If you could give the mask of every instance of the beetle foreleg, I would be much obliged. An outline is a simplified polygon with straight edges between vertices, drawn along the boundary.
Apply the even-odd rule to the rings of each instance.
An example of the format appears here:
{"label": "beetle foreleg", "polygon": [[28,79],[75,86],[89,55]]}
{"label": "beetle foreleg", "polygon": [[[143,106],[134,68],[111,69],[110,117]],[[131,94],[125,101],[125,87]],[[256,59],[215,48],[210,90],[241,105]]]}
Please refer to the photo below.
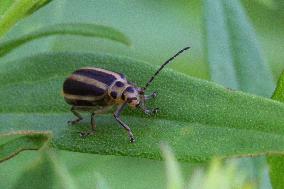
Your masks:
{"label": "beetle foreleg", "polygon": [[141,108],[145,114],[149,115],[153,115],[157,113],[159,110],[159,108],[150,109],[144,108],[146,107],[141,107]]}
{"label": "beetle foreleg", "polygon": [[154,98],[157,96],[157,92],[155,90],[152,94],[148,95],[144,95],[144,99],[147,100]]}
{"label": "beetle foreleg", "polygon": [[[146,101],[141,101],[139,105],[139,106],[144,113],[148,115],[153,115],[157,113],[159,109],[160,108],[148,109],[145,107],[145,102]],[[154,98],[156,94],[155,92],[150,95],[148,96],[153,96],[149,98]],[[146,94],[145,96],[145,100],[146,100]]]}
{"label": "beetle foreleg", "polygon": [[128,133],[130,140],[131,143],[135,142],[135,140],[130,128],[120,119],[120,114],[123,110],[126,107],[127,103],[125,103],[119,106],[118,107],[114,114],[114,117],[118,122]]}
{"label": "beetle foreleg", "polygon": [[79,112],[76,111],[74,106],[72,106],[71,111],[77,118],[78,119],[68,121],[68,124],[71,125],[75,124],[81,121],[83,118],[79,113]]}

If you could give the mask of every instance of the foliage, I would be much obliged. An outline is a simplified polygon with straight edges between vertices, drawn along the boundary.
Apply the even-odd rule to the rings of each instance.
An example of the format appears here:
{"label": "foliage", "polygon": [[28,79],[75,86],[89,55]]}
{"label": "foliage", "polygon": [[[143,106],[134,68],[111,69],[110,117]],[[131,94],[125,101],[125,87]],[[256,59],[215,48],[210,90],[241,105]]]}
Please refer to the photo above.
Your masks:
{"label": "foliage", "polygon": [[[220,184],[229,188],[228,181],[233,181],[236,174],[235,168],[214,160],[205,177],[202,171],[194,171],[195,162],[202,162],[199,166],[207,166],[204,162],[216,156],[221,157],[251,156],[283,154],[283,118],[284,104],[255,95],[269,97],[273,91],[275,79],[284,67],[278,62],[284,58],[279,48],[284,26],[278,20],[284,16],[278,7],[282,7],[278,1],[260,1],[267,7],[247,1],[244,6],[251,11],[246,11],[238,1],[226,0],[207,1],[141,2],[118,1],[85,3],[77,1],[54,1],[43,8],[49,1],[5,1],[0,5],[0,34],[2,38],[0,42],[0,105],[0,160],[6,160],[24,149],[40,149],[39,152],[24,153],[0,164],[5,169],[0,169],[1,187],[11,188],[29,186],[34,179],[44,188],[75,188],[79,185],[86,188],[96,185],[100,188],[136,188],[153,185],[164,189],[168,173],[168,188],[182,188],[184,175],[194,172],[188,188],[194,187],[196,183],[204,182],[203,188],[220,188]],[[66,121],[73,118],[60,94],[62,83],[67,75],[81,66],[91,65],[125,73],[128,79],[142,86],[158,67],[149,64],[159,64],[176,51],[190,43],[192,49],[188,55],[177,59],[172,71],[166,68],[148,90],[158,90],[158,98],[149,103],[148,107],[159,107],[161,111],[156,117],[148,117],[137,111],[127,110],[123,115],[123,120],[130,125],[138,141],[131,146],[124,131],[117,126],[111,115],[97,117],[98,129],[96,136],[82,140],[77,133],[89,128],[89,115],[85,115],[85,121],[73,127],[67,126]],[[274,188],[282,188],[281,172],[282,156],[268,158],[271,169],[270,176]],[[190,163],[181,163],[182,173],[178,170],[173,156],[167,147],[163,147],[168,172],[164,172],[159,162],[150,159],[161,159],[159,141],[165,141],[171,146],[178,160],[182,160]],[[240,188],[252,188],[254,182],[241,178]],[[281,101],[282,85],[278,84],[273,99]],[[209,79],[208,73],[213,81],[221,84],[225,87],[206,81],[189,77],[188,74]],[[56,149],[81,152],[87,152],[88,154],[61,151],[54,153],[46,148],[50,145]],[[19,162],[37,158],[30,157],[39,157],[34,161],[25,163],[26,167],[20,169]],[[268,67],[260,46],[264,49],[270,64]],[[204,36],[206,53],[200,47]],[[46,170],[47,176],[45,182],[40,177]],[[120,46],[119,43],[129,45],[131,40],[132,48]],[[201,19],[199,7],[203,7],[203,20]],[[253,20],[253,29],[246,12]],[[129,156],[143,157],[148,159],[136,159]],[[260,36],[261,46],[255,39]],[[97,38],[109,39],[120,43],[103,40]],[[5,175],[10,170],[12,177]],[[250,94],[236,91],[231,89],[241,90]],[[41,8],[35,15],[31,13]],[[206,64],[204,60],[209,62],[209,70]],[[273,72],[273,78],[269,70],[269,66]],[[113,165],[106,170],[108,164]],[[261,15],[265,20],[258,19]],[[193,63],[187,65],[188,60]],[[85,164],[89,167],[81,168]]]}
{"label": "foliage", "polygon": [[3,3],[4,5],[2,10],[4,13],[1,18],[0,23],[0,37],[4,35],[12,26],[16,24],[16,22],[33,13],[50,2],[52,1],[50,0],[16,0],[12,3],[6,0],[4,0]]}
{"label": "foliage", "polygon": [[[283,182],[284,174],[284,159],[283,155],[278,155],[280,156],[272,156],[268,158],[268,162],[270,167],[270,176],[272,184],[275,189],[280,189],[284,187],[284,180]],[[281,102],[284,102],[284,72],[283,72],[279,79],[276,90],[275,91],[272,97],[272,99],[274,99]]]}
{"label": "foliage", "polygon": [[88,24],[70,23],[68,24],[60,24],[52,25],[45,27],[39,29],[28,34],[19,37],[15,39],[12,39],[0,42],[0,56],[2,56],[8,53],[12,50],[23,44],[39,38],[46,37],[52,35],[59,35],[57,34],[66,35],[78,35],[83,36],[96,37],[105,38],[120,42],[126,45],[130,45],[130,42],[125,35],[112,28],[104,26],[92,24]]}
{"label": "foliage", "polygon": [[[132,128],[137,138],[137,143],[130,146],[124,130],[117,126],[111,115],[97,116],[97,135],[83,140],[78,134],[79,130],[89,129],[89,120],[74,127],[68,126],[67,121],[73,118],[69,112],[69,107],[65,104],[63,98],[59,98],[62,83],[69,73],[80,67],[90,65],[107,69],[112,69],[122,73],[127,73],[128,79],[142,86],[149,77],[147,73],[154,73],[156,68],[141,62],[130,59],[115,57],[111,55],[104,55],[73,53],[57,53],[53,54],[43,54],[13,62],[2,63],[0,70],[3,70],[0,77],[2,92],[0,96],[2,106],[0,110],[2,123],[1,131],[18,130],[52,130],[54,134],[54,146],[61,149],[92,153],[124,155],[159,159],[160,155],[157,141],[167,141],[174,149],[179,160],[185,160],[202,161],[217,155],[223,157],[234,156],[257,155],[267,153],[283,153],[284,140],[282,136],[284,119],[280,115],[284,113],[284,105],[271,100],[227,89],[213,83],[196,79],[170,71],[165,70],[149,89],[149,91],[157,90],[159,97],[148,107],[159,107],[161,111],[156,117],[148,117],[137,111],[126,111],[123,117]],[[136,79],[136,69],[145,74]],[[14,98],[20,94],[22,98]],[[238,141],[243,141],[240,147]],[[21,99],[26,99],[24,104]],[[264,138],[260,142],[258,138]],[[39,76],[41,80],[36,80]]]}

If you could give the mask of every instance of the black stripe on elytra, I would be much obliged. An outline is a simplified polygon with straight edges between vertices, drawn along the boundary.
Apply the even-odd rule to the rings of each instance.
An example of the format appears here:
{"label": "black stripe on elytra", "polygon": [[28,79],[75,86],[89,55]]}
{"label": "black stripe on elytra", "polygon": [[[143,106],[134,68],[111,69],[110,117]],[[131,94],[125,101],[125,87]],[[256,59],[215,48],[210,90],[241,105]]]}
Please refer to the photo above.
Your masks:
{"label": "black stripe on elytra", "polygon": [[64,84],[63,85],[63,91],[66,93],[73,95],[78,95],[85,96],[83,95],[96,96],[100,96],[104,94],[105,92],[105,90],[98,87],[94,85],[87,84],[83,82],[82,82],[72,79],[68,78],[70,79],[65,80]]}
{"label": "black stripe on elytra", "polygon": [[106,84],[106,85],[110,86],[116,79],[116,77],[114,75],[100,71],[92,69],[87,69],[87,68],[85,69],[81,69],[74,72],[74,74],[76,74],[88,77],[89,78],[91,78]]}
{"label": "black stripe on elytra", "polygon": [[93,102],[85,100],[77,100],[65,98],[65,100],[68,104],[76,106],[93,106],[94,105]]}

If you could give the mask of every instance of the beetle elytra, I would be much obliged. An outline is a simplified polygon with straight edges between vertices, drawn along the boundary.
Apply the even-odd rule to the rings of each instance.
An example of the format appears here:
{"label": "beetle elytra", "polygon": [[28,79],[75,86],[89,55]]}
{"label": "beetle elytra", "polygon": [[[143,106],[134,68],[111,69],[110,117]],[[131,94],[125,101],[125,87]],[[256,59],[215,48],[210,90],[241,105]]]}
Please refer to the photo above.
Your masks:
{"label": "beetle elytra", "polygon": [[75,124],[79,122],[83,119],[79,112],[80,111],[87,111],[91,113],[91,130],[89,131],[80,133],[81,137],[85,137],[94,134],[96,129],[95,116],[97,114],[107,113],[113,106],[117,106],[116,110],[113,114],[116,120],[128,133],[130,142],[134,142],[135,140],[131,130],[128,125],[123,122],[120,118],[120,115],[124,108],[128,105],[135,108],[140,108],[145,114],[152,115],[158,112],[158,108],[150,109],[146,109],[145,103],[147,100],[157,97],[156,91],[149,95],[145,95],[145,91],[162,69],[175,58],[184,51],[189,49],[191,47],[185,47],[161,65],[161,66],[148,81],[144,87],[139,87],[129,82],[123,74],[95,67],[85,67],[75,71],[64,81],[63,88],[63,95],[66,102],[72,106],[70,111],[78,118],[67,123],[71,124]]}

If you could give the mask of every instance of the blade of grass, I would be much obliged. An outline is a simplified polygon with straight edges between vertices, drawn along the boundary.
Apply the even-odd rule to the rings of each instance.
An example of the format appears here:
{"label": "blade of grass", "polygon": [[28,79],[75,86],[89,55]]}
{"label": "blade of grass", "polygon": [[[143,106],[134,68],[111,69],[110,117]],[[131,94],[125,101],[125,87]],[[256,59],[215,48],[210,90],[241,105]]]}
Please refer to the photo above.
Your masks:
{"label": "blade of grass", "polygon": [[256,35],[239,1],[235,0],[215,0],[217,1],[204,0],[204,5],[205,31],[207,55],[211,72],[210,72],[212,80],[224,85],[224,86],[263,96],[270,97],[274,88],[274,84],[272,76],[263,58],[258,44],[256,39]]}
{"label": "blade of grass", "polygon": [[92,37],[97,37],[104,38],[119,42],[126,45],[130,45],[130,40],[122,33],[110,27],[99,25],[94,24],[72,23],[67,23],[63,24],[59,24],[51,25],[40,28],[37,30],[14,39],[4,41],[0,41],[0,56],[3,56],[11,51],[16,48],[23,44],[36,39],[53,35],[76,35]]}
{"label": "blade of grass", "polygon": [[0,19],[1,17],[8,8],[12,5],[13,1],[14,0],[1,0],[0,3]]}
{"label": "blade of grass", "polygon": [[184,188],[184,184],[181,172],[179,166],[178,162],[176,160],[174,155],[168,145],[162,143],[161,148],[162,151],[166,166],[167,182],[167,188],[170,189],[180,189]]}
{"label": "blade of grass", "polygon": [[[267,97],[270,97],[274,87],[272,76],[268,68],[260,51],[260,47],[256,39],[256,34],[251,25],[250,21],[238,0],[215,0],[217,1],[204,0],[205,31],[207,56],[211,71],[211,79],[216,82],[221,84],[227,87]],[[258,181],[263,178],[259,174],[263,169],[265,162],[263,159],[248,159],[237,159],[234,161],[239,161],[243,163],[239,165],[246,168],[248,164],[252,168],[251,175]],[[262,161],[262,164],[256,163],[258,161]]]}
{"label": "blade of grass", "polygon": [[[274,189],[280,189],[284,188],[284,156],[282,155],[278,156],[269,156],[267,160],[270,167],[269,172],[271,181],[273,188]],[[277,87],[273,94],[272,99],[282,102],[284,102],[284,73],[283,71],[278,81]]]}
{"label": "blade of grass", "polygon": [[50,0],[15,0],[14,2],[8,9],[0,19],[0,38],[6,34],[10,29],[13,25],[21,19],[31,14],[44,6],[50,2],[52,1]]}

